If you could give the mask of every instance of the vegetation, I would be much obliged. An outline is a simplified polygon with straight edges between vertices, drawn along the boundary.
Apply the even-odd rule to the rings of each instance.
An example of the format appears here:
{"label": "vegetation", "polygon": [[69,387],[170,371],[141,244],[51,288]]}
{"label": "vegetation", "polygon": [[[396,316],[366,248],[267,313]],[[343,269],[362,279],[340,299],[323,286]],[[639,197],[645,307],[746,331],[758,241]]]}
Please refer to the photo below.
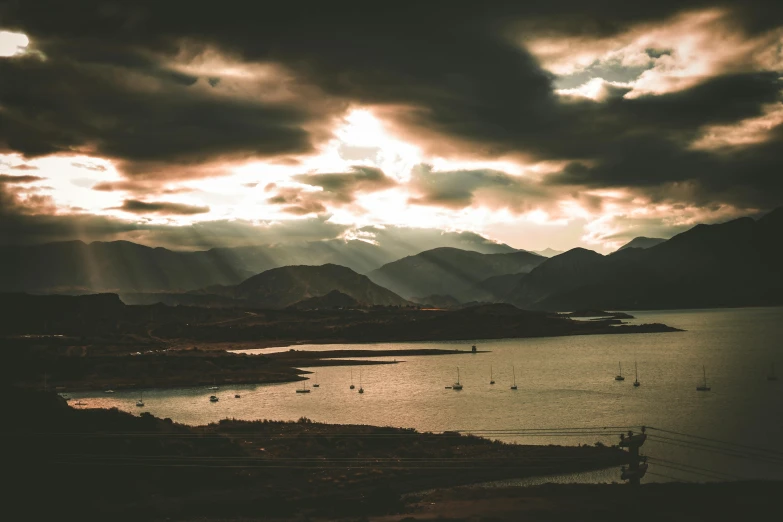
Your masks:
{"label": "vegetation", "polygon": [[520,446],[452,433],[432,434],[406,429],[319,424],[303,418],[296,422],[261,421],[245,422],[226,420],[206,426],[188,427],[146,414],[137,417],[114,410],[73,410],[52,393],[21,391],[6,388],[2,391],[10,406],[6,416],[15,420],[4,433],[7,444],[14,446],[5,470],[13,479],[5,492],[16,502],[22,503],[29,519],[38,519],[60,513],[79,513],[83,519],[96,516],[141,519],[174,517],[221,517],[353,516],[399,511],[403,494],[429,488],[505,478],[593,469],[620,464],[623,454],[618,448],[594,447]]}

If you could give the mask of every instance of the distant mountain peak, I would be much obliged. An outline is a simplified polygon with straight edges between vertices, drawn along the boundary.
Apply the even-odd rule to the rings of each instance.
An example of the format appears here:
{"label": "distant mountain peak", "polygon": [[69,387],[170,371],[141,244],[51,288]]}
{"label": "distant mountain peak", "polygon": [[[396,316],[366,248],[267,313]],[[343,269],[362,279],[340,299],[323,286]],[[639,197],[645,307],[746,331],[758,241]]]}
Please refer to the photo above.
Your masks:
{"label": "distant mountain peak", "polygon": [[589,249],[581,247],[576,247],[556,256],[551,259],[569,259],[590,258],[594,258],[605,257],[599,253]]}
{"label": "distant mountain peak", "polygon": [[635,238],[618,249],[618,251],[630,248],[639,248],[643,249],[650,248],[668,240],[661,238],[653,238],[640,236]]}
{"label": "distant mountain peak", "polygon": [[529,251],[538,255],[549,258],[562,254],[564,251],[552,249],[553,248],[546,248],[546,249],[538,251]]}

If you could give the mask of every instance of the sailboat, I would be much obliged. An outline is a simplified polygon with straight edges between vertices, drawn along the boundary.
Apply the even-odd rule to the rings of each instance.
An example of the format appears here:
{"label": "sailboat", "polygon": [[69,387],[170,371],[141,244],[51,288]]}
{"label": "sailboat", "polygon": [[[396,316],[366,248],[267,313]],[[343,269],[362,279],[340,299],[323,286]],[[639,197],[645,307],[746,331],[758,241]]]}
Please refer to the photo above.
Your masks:
{"label": "sailboat", "polygon": [[353,390],[355,387],[353,383],[353,379],[352,368],[351,370],[351,383],[349,389]]}
{"label": "sailboat", "polygon": [[216,385],[215,380],[213,377],[213,386],[212,386],[208,389],[213,390],[217,390],[220,388]]}
{"label": "sailboat", "polygon": [[144,391],[140,392],[140,397],[136,404],[137,407],[142,407],[145,405],[143,399],[143,392]]}
{"label": "sailboat", "polygon": [[460,383],[459,374],[459,367],[457,367],[457,381],[452,385],[452,389],[457,390],[459,390],[458,391],[463,389],[463,385]]}
{"label": "sailboat", "polygon": [[492,365],[490,368],[490,380],[489,384],[492,385],[496,384],[495,383],[494,378],[493,380],[492,369]]}
{"label": "sailboat", "polygon": [[303,385],[302,389],[298,389],[297,388],[296,393],[310,393],[310,390],[306,388],[306,380],[301,381]]}
{"label": "sailboat", "polygon": [[634,365],[635,367],[635,380],[633,384],[634,387],[638,387],[640,386],[640,382],[638,380],[638,370],[636,361]]}
{"label": "sailboat", "polygon": [[314,374],[315,381],[312,385],[313,388],[317,388],[320,387],[320,386],[317,381],[317,373],[316,371]]}
{"label": "sailboat", "polygon": [[767,377],[768,382],[769,381],[777,381],[777,377],[775,373],[774,364],[775,363],[771,363],[770,368],[770,373]]}
{"label": "sailboat", "polygon": [[709,391],[712,389],[707,385],[706,376],[706,369],[703,365],[703,384],[700,385],[696,387],[697,391]]}
{"label": "sailboat", "polygon": [[512,384],[510,388],[512,390],[516,390],[518,389],[516,384],[515,377],[515,369],[513,365],[512,366],[512,371],[513,379]]}
{"label": "sailboat", "polygon": [[363,394],[364,392],[361,382],[361,371],[360,369],[359,384],[359,388],[358,393]]}
{"label": "sailboat", "polygon": [[625,378],[624,377],[622,374],[622,370],[621,363],[618,363],[619,371],[618,375],[615,378],[616,381],[624,381]]}

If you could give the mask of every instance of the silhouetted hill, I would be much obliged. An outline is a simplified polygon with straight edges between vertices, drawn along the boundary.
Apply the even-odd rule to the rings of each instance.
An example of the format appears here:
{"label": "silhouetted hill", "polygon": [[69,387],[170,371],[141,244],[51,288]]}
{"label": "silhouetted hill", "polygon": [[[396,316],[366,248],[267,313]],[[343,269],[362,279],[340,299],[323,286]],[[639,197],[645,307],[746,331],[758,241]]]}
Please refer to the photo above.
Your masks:
{"label": "silhouetted hill", "polygon": [[338,290],[333,290],[325,295],[308,298],[297,302],[288,307],[292,309],[305,310],[333,309],[352,308],[358,308],[362,306],[356,299]]}
{"label": "silhouetted hill", "polygon": [[89,293],[107,291],[147,292],[188,290],[216,284],[236,284],[252,274],[239,268],[217,252],[176,252],[161,248],[152,248],[125,241],[84,243],[80,241],[71,241],[32,246],[0,247],[0,291],[68,293]]}
{"label": "silhouetted hill", "polygon": [[783,256],[781,242],[783,235],[783,212],[779,209],[756,221],[750,218],[742,218],[716,225],[699,225],[664,242],[646,249],[629,248],[607,256],[576,249],[546,261],[520,280],[518,285],[499,298],[521,307],[547,310],[665,308],[766,305],[783,304]]}
{"label": "silhouetted hill", "polygon": [[618,251],[631,248],[639,248],[643,249],[650,248],[666,241],[666,239],[660,238],[650,238],[641,236],[635,238],[618,249]]}
{"label": "silhouetted hill", "polygon": [[84,243],[80,241],[71,241],[29,246],[0,246],[0,291],[79,294],[101,292],[116,292],[126,294],[155,293],[178,293],[216,285],[234,285],[255,274],[283,266],[337,264],[365,273],[402,257],[418,253],[435,245],[450,245],[485,253],[516,252],[513,248],[470,233],[445,233],[434,236],[431,230],[424,233],[406,232],[402,234],[393,230],[385,230],[381,241],[371,242],[356,240],[290,241],[285,243],[229,248],[215,248],[206,251],[182,252],[159,248],[152,248],[126,241]]}
{"label": "silhouetted hill", "polygon": [[308,298],[322,296],[336,290],[350,297],[364,306],[406,306],[410,303],[393,292],[374,283],[367,276],[361,275],[346,267],[330,264],[319,266],[288,266],[269,270],[252,277],[233,287],[207,289],[204,293],[216,293],[251,303],[257,306],[273,308],[283,308]]}
{"label": "silhouetted hill", "polygon": [[395,261],[369,273],[368,277],[378,284],[406,297],[433,295],[450,295],[462,300],[463,294],[478,282],[492,276],[514,273],[527,272],[546,260],[544,257],[524,251],[502,254],[483,254],[452,248],[437,248]]}

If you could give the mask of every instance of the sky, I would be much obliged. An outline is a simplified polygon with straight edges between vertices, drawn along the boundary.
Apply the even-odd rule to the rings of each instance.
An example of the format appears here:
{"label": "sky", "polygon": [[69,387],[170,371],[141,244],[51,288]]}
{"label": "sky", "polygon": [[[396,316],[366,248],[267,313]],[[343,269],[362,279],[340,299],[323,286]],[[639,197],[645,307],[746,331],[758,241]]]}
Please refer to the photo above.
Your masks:
{"label": "sky", "polygon": [[451,2],[319,2],[305,9],[298,3],[141,1],[0,0],[0,244],[30,244],[63,240],[129,240],[153,246],[185,249],[341,238],[375,242],[382,231],[425,229],[474,233],[524,250],[586,248],[609,253],[636,236],[669,237],[696,225],[760,214],[783,204],[783,2],[615,1],[479,2],[470,7]]}

